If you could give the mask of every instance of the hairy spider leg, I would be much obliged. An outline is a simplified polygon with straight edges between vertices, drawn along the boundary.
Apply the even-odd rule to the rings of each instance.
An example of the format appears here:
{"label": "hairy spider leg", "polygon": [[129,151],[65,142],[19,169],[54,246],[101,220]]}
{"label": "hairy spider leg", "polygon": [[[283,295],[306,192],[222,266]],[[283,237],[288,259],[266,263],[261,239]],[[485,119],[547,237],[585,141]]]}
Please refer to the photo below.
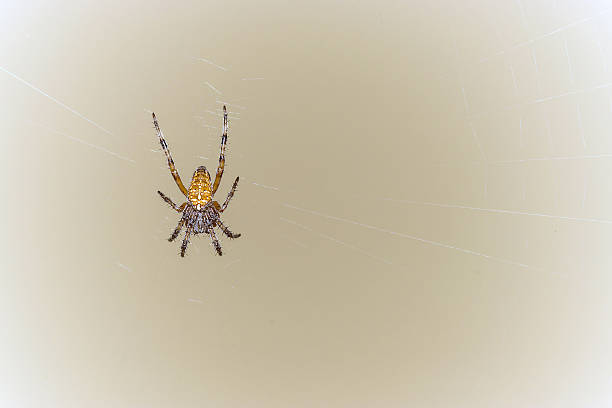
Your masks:
{"label": "hairy spider leg", "polygon": [[181,257],[184,257],[187,246],[188,246],[190,237],[192,230],[193,227],[189,225],[187,228],[181,247]]}
{"label": "hairy spider leg", "polygon": [[182,212],[186,206],[187,204],[187,202],[185,202],[179,207],[168,197],[164,195],[161,191],[158,190],[158,193],[165,202],[169,204],[172,208],[178,212]]}
{"label": "hairy spider leg", "polygon": [[221,141],[221,146],[220,151],[219,162],[212,190],[212,194],[214,195],[218,188],[224,171],[225,161],[225,150],[227,138],[228,120],[226,107],[224,104],[223,109],[223,133]]}
{"label": "hairy spider leg", "polygon": [[161,131],[154,113],[152,113],[154,123],[160,142],[168,161],[168,165],[172,175],[177,185],[183,194],[187,197],[188,192],[183,183],[179,175],[166,142]]}
{"label": "hairy spider leg", "polygon": [[230,238],[237,238],[241,236],[241,234],[239,233],[234,233],[229,230],[221,221],[220,219],[217,219],[216,222],[219,227],[225,234],[227,236]]}
{"label": "hairy spider leg", "polygon": [[222,255],[222,251],[221,246],[217,238],[213,228],[210,228],[208,232],[210,234],[213,246],[214,246],[217,252],[220,256]]}
{"label": "hairy spider leg", "polygon": [[223,212],[227,207],[231,199],[234,195],[239,179],[239,177],[237,177],[234,182],[230,191],[223,205],[220,210],[220,212]]}
{"label": "hairy spider leg", "polygon": [[181,230],[185,223],[185,217],[182,217],[179,221],[177,226],[168,240],[168,241],[172,242],[173,241],[177,238],[180,233]]}

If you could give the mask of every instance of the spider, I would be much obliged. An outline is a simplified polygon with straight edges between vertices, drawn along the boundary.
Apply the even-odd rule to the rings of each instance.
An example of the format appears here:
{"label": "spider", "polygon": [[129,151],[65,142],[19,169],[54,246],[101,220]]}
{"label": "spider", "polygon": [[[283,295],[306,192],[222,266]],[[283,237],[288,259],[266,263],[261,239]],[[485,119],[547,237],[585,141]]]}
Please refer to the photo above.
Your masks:
{"label": "spider", "polygon": [[168,240],[171,242],[176,239],[184,225],[187,229],[181,247],[180,254],[183,258],[192,233],[196,234],[203,233],[209,234],[218,255],[222,255],[222,250],[214,230],[217,226],[230,238],[239,238],[241,234],[232,233],[223,223],[220,217],[227,207],[236,190],[239,179],[237,176],[223,206],[213,199],[214,195],[218,188],[224,171],[225,161],[225,149],[227,137],[228,121],[226,106],[223,106],[223,131],[221,142],[219,161],[214,182],[211,186],[211,177],[205,166],[198,167],[194,172],[190,186],[186,189],[176,169],[166,142],[161,131],[154,113],[152,115],[155,128],[161,145],[166,155],[170,171],[180,191],[187,197],[187,201],[178,206],[169,198],[160,191],[158,192],[162,199],[178,212],[182,214],[177,226]]}

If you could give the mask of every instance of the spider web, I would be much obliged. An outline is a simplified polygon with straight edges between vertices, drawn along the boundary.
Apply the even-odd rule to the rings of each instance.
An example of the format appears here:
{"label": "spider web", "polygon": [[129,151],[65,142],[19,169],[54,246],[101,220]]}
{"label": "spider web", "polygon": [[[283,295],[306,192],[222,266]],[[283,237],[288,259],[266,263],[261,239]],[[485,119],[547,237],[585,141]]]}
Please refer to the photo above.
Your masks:
{"label": "spider web", "polygon": [[[608,175],[612,169],[612,10],[606,2],[508,0],[503,2],[473,1],[432,5],[374,4],[278,7],[227,4],[186,11],[127,6],[124,15],[138,16],[134,37],[131,22],[112,20],[122,28],[111,34],[100,18],[107,10],[46,9],[58,24],[42,24],[23,10],[6,10],[4,32],[7,54],[0,64],[0,82],[5,98],[5,173],[11,176],[6,188],[24,203],[4,202],[5,226],[16,234],[5,238],[5,293],[0,298],[7,330],[7,370],[0,370],[0,400],[8,405],[67,405],[102,400],[125,406],[192,405],[205,400],[220,406],[311,406],[325,401],[332,406],[533,406],[608,406],[610,399],[610,295],[612,196]],[[181,204],[149,118],[154,110],[184,184],[201,163],[214,175],[217,164],[223,104],[229,108],[230,125],[224,177],[216,199],[222,202],[236,176],[241,176],[238,190],[222,220],[242,238],[219,237],[225,256],[216,258],[207,236],[193,237],[184,260],[178,256],[180,241],[166,242],[179,217],[156,196],[158,189]],[[80,37],[71,21],[90,22]],[[68,390],[62,377],[82,385]],[[231,14],[231,25],[212,17]]]}

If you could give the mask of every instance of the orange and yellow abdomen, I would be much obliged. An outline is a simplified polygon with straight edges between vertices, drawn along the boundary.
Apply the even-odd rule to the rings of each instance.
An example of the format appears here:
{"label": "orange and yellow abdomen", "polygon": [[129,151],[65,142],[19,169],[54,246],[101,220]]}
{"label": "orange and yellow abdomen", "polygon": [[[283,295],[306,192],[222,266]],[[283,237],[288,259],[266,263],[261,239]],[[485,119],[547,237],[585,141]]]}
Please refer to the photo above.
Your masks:
{"label": "orange and yellow abdomen", "polygon": [[209,174],[205,167],[201,166],[195,171],[188,191],[188,201],[198,210],[202,209],[207,204],[211,201],[212,197],[211,179]]}

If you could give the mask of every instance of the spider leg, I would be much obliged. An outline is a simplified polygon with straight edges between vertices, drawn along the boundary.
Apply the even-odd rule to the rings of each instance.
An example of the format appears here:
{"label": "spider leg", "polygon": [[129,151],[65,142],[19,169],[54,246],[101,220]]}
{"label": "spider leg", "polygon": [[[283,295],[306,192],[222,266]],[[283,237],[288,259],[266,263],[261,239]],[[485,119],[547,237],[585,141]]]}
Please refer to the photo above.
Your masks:
{"label": "spider leg", "polygon": [[185,202],[179,207],[177,207],[175,203],[168,197],[164,195],[161,191],[158,191],[158,193],[165,202],[169,204],[172,208],[178,212],[182,212],[187,204],[187,202]]}
{"label": "spider leg", "polygon": [[220,210],[220,212],[223,212],[225,210],[234,194],[237,187],[238,181],[239,181],[239,177],[237,177],[233,184],[233,185],[225,201]]}
{"label": "spider leg", "polygon": [[219,162],[214,182],[212,189],[212,194],[214,195],[218,188],[224,171],[225,159],[225,150],[227,138],[228,122],[227,111],[225,105],[223,107],[223,132],[221,142],[220,154],[219,158]]}
{"label": "spider leg", "polygon": [[237,238],[241,236],[241,234],[239,233],[234,233],[229,230],[221,221],[220,219],[219,220],[218,218],[216,222],[219,227],[225,234],[227,236],[230,238]]}
{"label": "spider leg", "polygon": [[160,143],[163,149],[168,161],[168,165],[172,175],[177,185],[183,194],[186,196],[188,195],[188,191],[183,184],[181,179],[175,166],[171,155],[166,142],[161,131],[156,118],[154,112],[152,115],[154,123]]}
{"label": "spider leg", "polygon": [[181,257],[184,257],[186,249],[189,243],[190,236],[192,231],[192,227],[190,226],[188,226],[186,231],[184,239],[181,246]]}
{"label": "spider leg", "polygon": [[184,217],[180,219],[177,226],[168,240],[169,241],[171,242],[176,239],[185,223],[185,219]]}
{"label": "spider leg", "polygon": [[215,249],[220,256],[222,255],[222,251],[221,246],[217,238],[213,228],[210,228],[208,231],[211,237],[212,243],[215,248]]}

